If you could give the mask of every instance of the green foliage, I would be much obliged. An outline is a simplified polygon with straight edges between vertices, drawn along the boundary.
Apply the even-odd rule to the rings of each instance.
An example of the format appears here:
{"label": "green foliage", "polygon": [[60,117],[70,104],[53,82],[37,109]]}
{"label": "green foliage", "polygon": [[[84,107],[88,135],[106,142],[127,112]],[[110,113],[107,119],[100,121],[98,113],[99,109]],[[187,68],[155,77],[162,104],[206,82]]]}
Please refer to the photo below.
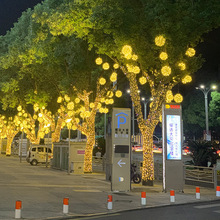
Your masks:
{"label": "green foliage", "polygon": [[192,139],[194,137],[198,138],[202,137],[203,131],[205,128],[205,110],[204,97],[202,93],[195,90],[196,91],[192,92],[185,97],[183,103],[182,107],[183,111],[183,125],[184,135]]}
{"label": "green foliage", "polygon": [[211,166],[213,166],[213,164],[216,164],[216,161],[219,157],[216,151],[218,150],[218,148],[216,144],[211,142],[203,141],[190,141],[189,144],[189,148],[192,153],[191,157],[192,157],[194,165],[197,166],[204,166],[206,167],[209,160],[211,162]]}
{"label": "green foliage", "polygon": [[212,99],[209,104],[209,109],[211,122],[211,126],[220,128],[220,93],[216,91],[212,92],[211,93],[211,97]]}

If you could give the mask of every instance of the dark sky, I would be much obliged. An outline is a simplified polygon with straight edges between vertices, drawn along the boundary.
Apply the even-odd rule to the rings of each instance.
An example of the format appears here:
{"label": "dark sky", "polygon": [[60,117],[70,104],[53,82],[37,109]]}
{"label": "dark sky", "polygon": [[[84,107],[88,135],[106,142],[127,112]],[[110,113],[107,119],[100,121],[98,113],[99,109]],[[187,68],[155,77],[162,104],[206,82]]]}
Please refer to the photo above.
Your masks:
{"label": "dark sky", "polygon": [[41,2],[43,0],[0,0],[0,35],[4,35],[8,29],[9,31],[12,26],[13,28],[13,23],[17,22],[17,19],[21,16],[22,12],[26,10],[28,8],[32,8],[37,4]]}
{"label": "dark sky", "polygon": [[[197,52],[202,54],[206,61],[203,66],[202,69],[198,71],[195,75],[195,81],[201,82],[207,80],[215,81],[216,79],[220,84],[220,28],[216,29],[208,34],[204,35],[204,42],[197,46]],[[0,0],[0,35],[4,35],[13,25],[21,15],[23,11],[24,11],[28,8],[32,8],[43,0]]]}

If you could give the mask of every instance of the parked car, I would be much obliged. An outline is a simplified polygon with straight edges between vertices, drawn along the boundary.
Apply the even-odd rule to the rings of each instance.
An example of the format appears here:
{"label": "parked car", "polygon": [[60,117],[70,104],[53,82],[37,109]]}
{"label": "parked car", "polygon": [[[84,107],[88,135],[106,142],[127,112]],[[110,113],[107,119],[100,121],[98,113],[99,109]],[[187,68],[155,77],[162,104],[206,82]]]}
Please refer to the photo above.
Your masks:
{"label": "parked car", "polygon": [[47,157],[48,155],[48,162],[49,164],[51,157],[52,159],[52,151],[50,147],[45,147],[47,146],[38,145],[40,146],[32,146],[30,150],[27,152],[27,156],[26,158],[27,162],[31,164],[32,165],[36,166],[39,163],[46,163]]}

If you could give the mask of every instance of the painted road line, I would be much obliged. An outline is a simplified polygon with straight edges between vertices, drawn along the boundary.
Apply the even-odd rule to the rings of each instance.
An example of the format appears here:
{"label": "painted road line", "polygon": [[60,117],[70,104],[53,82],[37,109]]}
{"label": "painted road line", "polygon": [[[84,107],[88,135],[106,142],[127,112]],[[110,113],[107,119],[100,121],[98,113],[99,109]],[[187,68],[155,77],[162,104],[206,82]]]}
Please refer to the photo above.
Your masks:
{"label": "painted road line", "polygon": [[194,206],[194,208],[196,208],[201,209],[206,208],[219,207],[220,205],[220,204],[210,204],[206,205]]}
{"label": "painted road line", "polygon": [[85,217],[84,219],[84,217],[80,218],[73,218],[76,220],[89,219],[95,219],[107,217],[115,216],[119,216],[121,214],[116,214],[118,213],[114,214],[110,214],[106,215],[94,216]]}
{"label": "painted road line", "polygon": [[81,189],[77,190],[72,190],[75,192],[103,192],[99,190],[93,190],[87,189],[89,190],[82,190],[84,189],[80,190]]}

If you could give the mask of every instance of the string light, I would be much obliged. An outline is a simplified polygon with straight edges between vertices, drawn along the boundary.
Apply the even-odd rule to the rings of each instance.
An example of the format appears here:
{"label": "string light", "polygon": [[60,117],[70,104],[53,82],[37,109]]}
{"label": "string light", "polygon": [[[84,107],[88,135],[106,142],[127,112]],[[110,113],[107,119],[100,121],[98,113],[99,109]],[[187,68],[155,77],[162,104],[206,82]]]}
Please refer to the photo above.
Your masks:
{"label": "string light", "polygon": [[186,75],[182,80],[183,85],[184,84],[189,83],[192,81],[192,77],[190,75]]}
{"label": "string light", "polygon": [[113,72],[110,77],[110,81],[113,82],[117,81],[117,73],[115,72]]}
{"label": "string light", "polygon": [[155,44],[160,47],[161,47],[165,44],[166,40],[162,35],[160,35],[156,37],[155,40]]}
{"label": "string light", "polygon": [[194,56],[196,52],[194,48],[188,48],[185,54],[190,57],[193,57]]}
{"label": "string light", "polygon": [[109,63],[105,62],[106,63],[103,63],[102,67],[104,70],[108,70],[110,68]]}
{"label": "string light", "polygon": [[115,96],[119,98],[120,97],[122,96],[122,92],[119,90],[118,89],[115,93]]}
{"label": "string light", "polygon": [[147,80],[146,77],[143,76],[139,78],[139,81],[141,85],[142,85],[146,84]]}
{"label": "string light", "polygon": [[168,58],[168,54],[165,52],[161,52],[159,56],[160,59],[163,60],[167,60]]}
{"label": "string light", "polygon": [[103,61],[102,62],[102,58],[98,57],[98,59],[97,57],[95,61],[97,65],[101,65]]}
{"label": "string light", "polygon": [[181,62],[177,64],[179,65],[177,66],[181,69],[179,70],[185,70],[186,68],[186,67],[185,63]]}
{"label": "string light", "polygon": [[106,79],[102,77],[99,79],[99,83],[102,85],[104,85],[106,83]]}
{"label": "string light", "polygon": [[183,100],[183,96],[181,94],[177,93],[174,97],[174,101],[177,103],[181,103]]}
{"label": "string light", "polygon": [[171,73],[171,68],[168,66],[163,66],[161,69],[161,71],[162,75],[167,76],[169,76]]}
{"label": "string light", "polygon": [[113,66],[114,69],[118,69],[119,68],[119,64],[117,63],[116,62]]}

